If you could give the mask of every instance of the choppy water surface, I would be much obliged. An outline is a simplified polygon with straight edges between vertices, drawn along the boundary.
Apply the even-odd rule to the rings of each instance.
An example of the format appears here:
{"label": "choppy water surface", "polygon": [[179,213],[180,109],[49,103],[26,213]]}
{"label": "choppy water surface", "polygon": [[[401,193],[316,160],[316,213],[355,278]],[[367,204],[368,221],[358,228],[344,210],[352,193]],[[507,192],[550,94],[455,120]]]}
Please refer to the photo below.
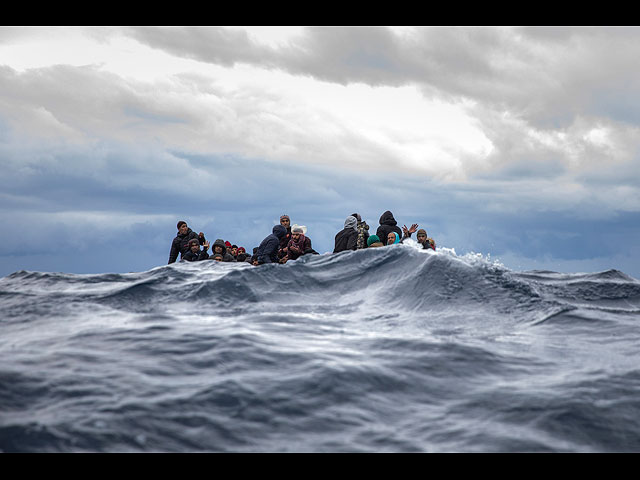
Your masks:
{"label": "choppy water surface", "polygon": [[87,275],[19,271],[0,280],[0,450],[6,452],[594,452],[640,451],[640,282],[616,270],[585,274],[563,274],[546,271],[515,272],[477,255],[457,256],[453,250],[422,251],[409,244],[382,248],[305,257],[285,265],[225,264],[213,261],[169,265],[138,273]]}

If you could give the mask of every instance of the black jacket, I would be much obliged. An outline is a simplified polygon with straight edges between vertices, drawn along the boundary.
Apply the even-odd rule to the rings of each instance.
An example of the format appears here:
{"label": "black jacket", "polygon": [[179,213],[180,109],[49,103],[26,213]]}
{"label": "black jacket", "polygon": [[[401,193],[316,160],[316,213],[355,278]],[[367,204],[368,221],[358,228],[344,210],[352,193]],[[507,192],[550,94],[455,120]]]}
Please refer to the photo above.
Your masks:
{"label": "black jacket", "polygon": [[287,234],[287,229],[281,225],[274,226],[271,234],[264,238],[260,245],[258,246],[256,254],[257,258],[259,264],[268,263],[278,263],[278,253],[281,239]]}
{"label": "black jacket", "polygon": [[186,234],[183,235],[179,233],[175,237],[172,242],[169,258],[168,264],[174,263],[176,261],[179,254],[183,257],[190,249],[188,244],[191,239],[197,239],[201,245],[205,242],[204,236],[199,238],[198,234],[193,231],[189,228]]}
{"label": "black jacket", "polygon": [[358,232],[351,227],[347,227],[342,230],[336,234],[335,239],[335,247],[333,253],[336,253],[347,250],[356,250],[357,244]]}
{"label": "black jacket", "polygon": [[402,238],[402,232],[395,219],[391,211],[386,211],[381,215],[379,222],[380,225],[377,230],[376,234],[384,245],[387,245],[387,240],[389,232],[394,232],[398,234],[398,238]]}
{"label": "black jacket", "polygon": [[189,251],[182,255],[182,261],[187,261],[189,262],[205,260],[209,258],[209,255],[206,250],[202,250],[196,253],[194,253],[190,248]]}

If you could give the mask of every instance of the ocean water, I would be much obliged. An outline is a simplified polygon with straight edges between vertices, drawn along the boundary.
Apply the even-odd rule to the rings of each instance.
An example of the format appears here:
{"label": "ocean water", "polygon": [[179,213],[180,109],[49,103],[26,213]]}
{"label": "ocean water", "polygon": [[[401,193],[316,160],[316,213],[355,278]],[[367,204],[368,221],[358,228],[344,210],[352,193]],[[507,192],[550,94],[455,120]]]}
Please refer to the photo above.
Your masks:
{"label": "ocean water", "polygon": [[213,262],[179,263],[137,273],[84,275],[19,271],[0,279],[0,452],[640,452],[640,282],[619,271],[568,274],[545,271],[513,271],[480,255],[456,255],[454,250],[424,251],[411,244],[335,254],[309,255],[285,265],[254,266]]}

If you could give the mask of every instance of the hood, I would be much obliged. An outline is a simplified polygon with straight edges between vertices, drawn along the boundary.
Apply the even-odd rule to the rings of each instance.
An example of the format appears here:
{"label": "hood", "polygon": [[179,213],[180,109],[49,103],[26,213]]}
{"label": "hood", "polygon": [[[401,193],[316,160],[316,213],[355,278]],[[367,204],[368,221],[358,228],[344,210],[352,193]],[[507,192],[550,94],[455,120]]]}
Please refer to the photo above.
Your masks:
{"label": "hood", "polygon": [[212,246],[212,250],[212,251],[216,252],[213,249],[214,248],[217,246],[219,246],[223,248],[223,254],[225,254],[227,249],[225,242],[223,239],[216,239]]}
{"label": "hood", "polygon": [[391,211],[385,211],[381,216],[379,222],[380,225],[385,225],[394,226],[398,225]]}
{"label": "hood", "polygon": [[280,225],[276,225],[275,227],[274,225],[272,232],[276,237],[280,239],[284,237],[287,233],[287,229],[284,226]]}
{"label": "hood", "polygon": [[357,230],[357,221],[356,217],[352,216],[348,216],[350,217],[347,217],[344,223],[344,228],[352,228]]}

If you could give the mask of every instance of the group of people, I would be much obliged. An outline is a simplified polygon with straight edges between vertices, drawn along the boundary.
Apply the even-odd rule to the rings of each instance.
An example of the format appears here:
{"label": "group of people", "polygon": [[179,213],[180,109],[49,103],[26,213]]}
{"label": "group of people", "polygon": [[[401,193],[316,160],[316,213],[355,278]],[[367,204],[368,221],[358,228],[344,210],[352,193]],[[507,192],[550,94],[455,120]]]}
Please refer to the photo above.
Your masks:
{"label": "group of people", "polygon": [[[307,226],[292,224],[289,215],[281,215],[280,224],[273,227],[272,233],[265,237],[258,247],[253,248],[253,254],[249,255],[244,247],[239,247],[221,239],[215,241],[209,254],[210,245],[203,232],[196,233],[189,228],[186,222],[180,220],[177,225],[178,233],[172,242],[168,264],[175,263],[180,255],[181,261],[189,262],[207,260],[227,262],[246,262],[256,265],[268,263],[285,263],[307,254],[319,254],[312,247],[311,239],[307,235]],[[391,211],[387,211],[382,214],[375,234],[369,234],[369,227],[357,212],[346,218],[343,229],[336,234],[333,253],[349,250],[379,247],[401,243],[417,231],[417,241],[425,249],[435,249],[435,241],[429,237],[424,229],[417,229],[418,225],[414,224],[408,229],[405,224],[401,230]]]}

